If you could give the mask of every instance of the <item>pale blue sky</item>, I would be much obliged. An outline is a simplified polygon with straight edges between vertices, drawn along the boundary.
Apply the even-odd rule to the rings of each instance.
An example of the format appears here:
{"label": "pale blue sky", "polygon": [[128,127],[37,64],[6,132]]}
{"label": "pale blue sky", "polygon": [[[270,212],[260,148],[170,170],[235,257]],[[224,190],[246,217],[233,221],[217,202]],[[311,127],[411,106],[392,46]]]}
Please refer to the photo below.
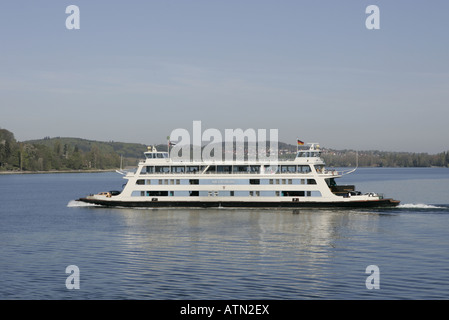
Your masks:
{"label": "pale blue sky", "polygon": [[[297,138],[331,148],[376,149],[434,153],[449,150],[449,36],[449,1],[373,1],[349,0],[297,1],[270,0],[76,1],[17,1],[3,2],[0,7],[0,127],[12,131],[19,141],[47,136],[67,136],[106,141],[110,140],[151,144],[165,142],[165,138],[175,127],[192,131],[192,120],[202,120],[202,128],[233,129],[279,129],[279,140],[293,144]],[[366,6],[376,4],[380,10],[380,31],[365,28]],[[65,8],[72,3],[80,8],[80,30],[67,30]]]}

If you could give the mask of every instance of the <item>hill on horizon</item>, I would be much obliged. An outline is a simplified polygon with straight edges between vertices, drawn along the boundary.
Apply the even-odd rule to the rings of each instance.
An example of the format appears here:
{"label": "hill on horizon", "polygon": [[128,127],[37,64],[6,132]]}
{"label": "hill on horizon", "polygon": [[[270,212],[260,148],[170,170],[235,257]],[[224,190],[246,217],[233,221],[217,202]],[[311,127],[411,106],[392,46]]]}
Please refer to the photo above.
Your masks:
{"label": "hill on horizon", "polygon": [[147,145],[138,143],[130,143],[110,141],[107,142],[73,137],[46,137],[42,139],[36,139],[23,141],[23,143],[44,145],[51,148],[55,148],[59,144],[63,146],[67,145],[73,148],[77,146],[79,150],[83,152],[87,152],[91,151],[93,147],[97,147],[101,152],[105,152],[116,153],[124,157],[133,158],[142,158],[142,153],[147,150]]}
{"label": "hill on horizon", "polygon": [[[144,157],[143,152],[147,151],[148,145],[140,143],[131,143],[110,141],[106,142],[72,137],[48,137],[20,142],[15,140],[13,132],[0,128],[0,171],[41,171],[64,170],[103,170],[123,168],[137,165]],[[373,151],[336,150],[330,149],[322,149],[322,157],[328,167],[350,167],[356,165],[356,159],[358,154],[358,165],[366,167],[428,167],[432,166],[449,167],[449,152],[443,152],[433,155],[421,153]],[[278,141],[278,149],[279,159],[294,159],[297,146]],[[167,151],[167,143],[155,145],[161,151]]]}
{"label": "hill on horizon", "polygon": [[[331,167],[350,167],[356,165],[356,157],[358,157],[358,165],[364,167],[428,167],[430,166],[449,167],[449,152],[443,152],[438,154],[432,155],[425,153],[397,152],[381,151],[377,150],[357,151],[352,149],[338,150],[326,148],[322,148],[322,157],[327,165]],[[139,160],[143,159],[143,154],[147,149],[148,145],[137,143],[116,142],[112,141],[106,142],[79,138],[59,137],[51,138],[47,137],[43,139],[31,140],[25,141],[25,143],[35,144],[39,144],[54,148],[58,142],[62,145],[66,145],[72,149],[76,147],[83,152],[92,152],[93,148],[99,150],[101,154],[113,154],[124,157],[124,163],[128,166],[135,166]],[[282,142],[278,142],[279,159],[294,159],[297,146]],[[156,144],[157,149],[161,151],[167,151],[167,144]],[[225,150],[223,145],[223,152]]]}

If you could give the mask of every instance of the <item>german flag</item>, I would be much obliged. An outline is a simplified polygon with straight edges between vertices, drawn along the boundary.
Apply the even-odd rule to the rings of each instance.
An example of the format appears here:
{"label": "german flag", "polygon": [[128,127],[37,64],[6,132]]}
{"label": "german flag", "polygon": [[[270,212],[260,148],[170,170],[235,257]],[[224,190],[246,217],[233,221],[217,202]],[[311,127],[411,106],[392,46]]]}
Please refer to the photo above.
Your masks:
{"label": "german flag", "polygon": [[297,140],[297,145],[304,145],[304,142],[298,139]]}

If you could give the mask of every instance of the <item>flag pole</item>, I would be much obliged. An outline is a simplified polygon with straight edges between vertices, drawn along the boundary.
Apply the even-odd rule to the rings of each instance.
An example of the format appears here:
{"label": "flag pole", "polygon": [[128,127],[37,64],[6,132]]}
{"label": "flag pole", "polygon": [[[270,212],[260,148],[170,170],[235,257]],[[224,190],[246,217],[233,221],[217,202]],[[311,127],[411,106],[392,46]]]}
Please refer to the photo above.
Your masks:
{"label": "flag pole", "polygon": [[169,157],[170,155],[170,136],[167,136],[167,150]]}

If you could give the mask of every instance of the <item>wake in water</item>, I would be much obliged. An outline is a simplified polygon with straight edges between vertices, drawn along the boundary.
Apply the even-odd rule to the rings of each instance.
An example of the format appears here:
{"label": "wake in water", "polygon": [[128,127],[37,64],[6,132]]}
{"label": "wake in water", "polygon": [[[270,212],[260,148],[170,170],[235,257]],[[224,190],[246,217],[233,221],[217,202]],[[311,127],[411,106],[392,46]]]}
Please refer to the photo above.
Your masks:
{"label": "wake in water", "polygon": [[426,204],[401,204],[397,207],[399,208],[416,209],[447,209],[447,207],[441,206],[432,205]]}
{"label": "wake in water", "polygon": [[424,204],[420,203],[416,204],[410,203],[405,203],[407,204],[402,204],[396,207],[399,209],[411,212],[432,213],[449,213],[449,205],[445,204]]}
{"label": "wake in water", "polygon": [[85,203],[85,202],[74,200],[72,200],[68,202],[67,207],[87,207],[98,206],[95,204]]}

